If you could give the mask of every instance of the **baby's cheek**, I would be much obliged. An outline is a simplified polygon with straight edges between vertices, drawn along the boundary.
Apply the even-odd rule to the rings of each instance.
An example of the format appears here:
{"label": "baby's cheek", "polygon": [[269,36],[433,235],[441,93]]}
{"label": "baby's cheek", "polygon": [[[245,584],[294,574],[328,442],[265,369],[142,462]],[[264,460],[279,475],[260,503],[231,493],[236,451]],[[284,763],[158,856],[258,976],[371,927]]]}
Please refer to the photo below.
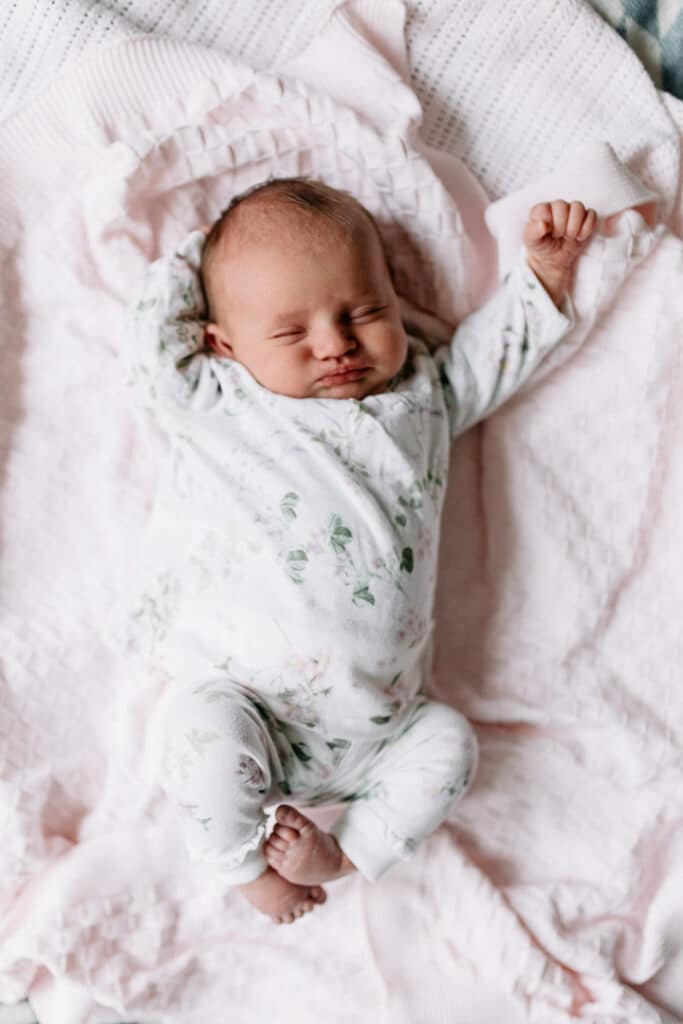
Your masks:
{"label": "baby's cheek", "polygon": [[368,325],[367,348],[377,356],[387,361],[393,361],[400,356],[401,351],[406,347],[405,336],[401,327],[397,328],[391,321],[387,321]]}
{"label": "baby's cheek", "polygon": [[277,369],[280,379],[288,382],[290,393],[302,396],[309,392],[312,377],[319,375],[315,373],[315,361],[312,355],[304,345],[295,345],[284,354]]}
{"label": "baby's cheek", "polygon": [[408,348],[408,341],[405,332],[401,323],[393,327],[389,344],[392,355],[392,361],[396,372],[401,369],[407,356]]}
{"label": "baby's cheek", "polygon": [[276,352],[263,352],[252,357],[252,370],[257,379],[266,386],[276,390],[280,384],[285,384],[292,375],[289,359],[283,357],[283,353],[275,351]]}

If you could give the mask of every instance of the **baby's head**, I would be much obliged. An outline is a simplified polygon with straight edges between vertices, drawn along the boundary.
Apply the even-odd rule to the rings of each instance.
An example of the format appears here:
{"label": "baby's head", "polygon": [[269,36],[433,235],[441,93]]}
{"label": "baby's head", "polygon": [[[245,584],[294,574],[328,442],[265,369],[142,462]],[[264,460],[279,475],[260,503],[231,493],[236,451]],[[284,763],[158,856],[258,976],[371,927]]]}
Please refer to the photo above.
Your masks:
{"label": "baby's head", "polygon": [[241,362],[261,385],[274,392],[292,397],[361,398],[381,392],[406,362],[407,342],[399,311],[399,304],[374,219],[352,196],[318,182],[291,178],[271,181],[236,198],[209,231],[202,259],[202,276],[209,309],[206,343],[215,354]]}

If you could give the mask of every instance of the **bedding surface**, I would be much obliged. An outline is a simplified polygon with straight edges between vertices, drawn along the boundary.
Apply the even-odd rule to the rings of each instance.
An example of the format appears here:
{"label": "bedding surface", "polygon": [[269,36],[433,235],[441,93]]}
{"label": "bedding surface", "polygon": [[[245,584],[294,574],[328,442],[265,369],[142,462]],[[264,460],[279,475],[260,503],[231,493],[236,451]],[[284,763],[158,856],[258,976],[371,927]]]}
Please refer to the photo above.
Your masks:
{"label": "bedding surface", "polygon": [[[10,1003],[29,994],[42,1024],[143,1020],[184,1024],[221,1018],[226,1005],[239,1007],[239,1020],[428,1022],[567,1021],[578,980],[593,997],[581,1019],[614,1024],[683,1020],[680,630],[683,367],[681,363],[680,106],[659,96],[638,61],[608,25],[583,4],[523,3],[416,3],[386,3],[347,3],[330,21],[313,22],[305,3],[285,57],[270,39],[283,78],[272,80],[208,47],[141,36],[87,49],[48,91],[24,92],[0,130],[3,327],[2,484],[0,778],[4,839],[0,857],[0,1000]],[[528,191],[504,199],[487,213],[501,250],[485,227],[486,198],[573,181],[605,217],[656,194],[660,229],[635,212],[609,219],[582,265],[573,296],[585,335],[580,353],[455,446],[444,522],[434,696],[463,710],[475,723],[482,749],[479,775],[470,797],[415,857],[374,886],[349,877],[331,885],[329,903],[290,929],[276,929],[184,859],[182,843],[150,769],[148,735],[160,682],[135,672],[115,644],[117,620],[154,488],[164,441],[131,411],[116,359],[124,311],[147,263],[218,212],[227,194],[263,177],[264,167],[282,173],[306,171],[353,189],[377,216],[396,257],[408,306],[431,312],[444,332],[494,287]],[[611,149],[579,146],[594,139],[610,141]]]}

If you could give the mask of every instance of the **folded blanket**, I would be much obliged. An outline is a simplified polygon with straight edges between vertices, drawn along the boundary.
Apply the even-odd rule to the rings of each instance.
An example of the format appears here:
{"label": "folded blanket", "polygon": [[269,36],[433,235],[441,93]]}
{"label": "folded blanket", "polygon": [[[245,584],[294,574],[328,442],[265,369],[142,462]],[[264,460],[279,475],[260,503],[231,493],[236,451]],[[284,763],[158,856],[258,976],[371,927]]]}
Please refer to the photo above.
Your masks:
{"label": "folded blanket", "polygon": [[[465,167],[426,148],[419,137],[420,109],[395,67],[402,9],[387,2],[380,23],[373,4],[342,11],[287,69],[319,87],[268,78],[202,48],[143,38],[102,49],[0,127],[2,280],[5,302],[4,371],[12,399],[3,409],[2,699],[0,1000],[30,996],[44,1024],[142,1017],[194,1024],[239,1005],[243,1020],[397,1021],[567,1020],[578,974],[594,998],[583,1019],[628,1024],[665,1020],[660,1004],[683,1016],[676,970],[681,957],[680,696],[674,683],[681,654],[678,508],[681,496],[681,242],[632,212],[607,223],[582,262],[574,297],[586,338],[580,354],[457,445],[444,524],[436,695],[476,719],[482,750],[480,777],[447,826],[376,887],[351,876],[331,885],[328,903],[290,929],[277,929],[186,859],[178,830],[152,775],[147,738],[160,684],[139,674],[113,649],[112,632],[149,505],[164,441],[131,413],[116,359],[123,313],[148,261],[216,214],[229,194],[268,173],[308,172],[353,190],[377,216],[396,257],[405,298],[447,327],[495,286],[495,250],[484,229],[484,195]],[[678,183],[670,134],[628,163],[647,184],[643,191],[621,172],[603,216],[657,193],[664,215],[675,209]],[[488,186],[499,172],[495,162],[485,169]],[[508,230],[514,202],[498,222]],[[487,125],[469,152],[487,143]],[[340,69],[357,68],[356,85]]]}

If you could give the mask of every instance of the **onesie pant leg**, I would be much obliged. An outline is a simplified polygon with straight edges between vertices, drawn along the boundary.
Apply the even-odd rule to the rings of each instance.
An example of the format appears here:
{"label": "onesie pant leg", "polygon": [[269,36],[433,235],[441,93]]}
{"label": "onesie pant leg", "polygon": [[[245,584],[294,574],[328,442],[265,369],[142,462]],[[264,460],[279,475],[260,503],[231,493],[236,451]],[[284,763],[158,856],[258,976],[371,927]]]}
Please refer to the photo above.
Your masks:
{"label": "onesie pant leg", "polygon": [[395,735],[379,744],[366,763],[359,765],[360,780],[353,792],[343,799],[351,805],[330,830],[337,839],[342,849],[366,878],[375,880],[396,861],[409,859],[419,843],[433,832],[445,818],[450,808],[465,792],[476,769],[477,745],[473,730],[465,718],[451,707],[423,699]]}
{"label": "onesie pant leg", "polygon": [[184,838],[191,860],[212,865],[233,884],[244,884],[257,878],[268,866],[261,850],[265,837],[267,816],[263,808],[274,781],[281,776],[280,753],[257,704],[222,681],[206,683],[192,691],[175,691],[167,701],[161,733],[161,785],[178,810]]}

